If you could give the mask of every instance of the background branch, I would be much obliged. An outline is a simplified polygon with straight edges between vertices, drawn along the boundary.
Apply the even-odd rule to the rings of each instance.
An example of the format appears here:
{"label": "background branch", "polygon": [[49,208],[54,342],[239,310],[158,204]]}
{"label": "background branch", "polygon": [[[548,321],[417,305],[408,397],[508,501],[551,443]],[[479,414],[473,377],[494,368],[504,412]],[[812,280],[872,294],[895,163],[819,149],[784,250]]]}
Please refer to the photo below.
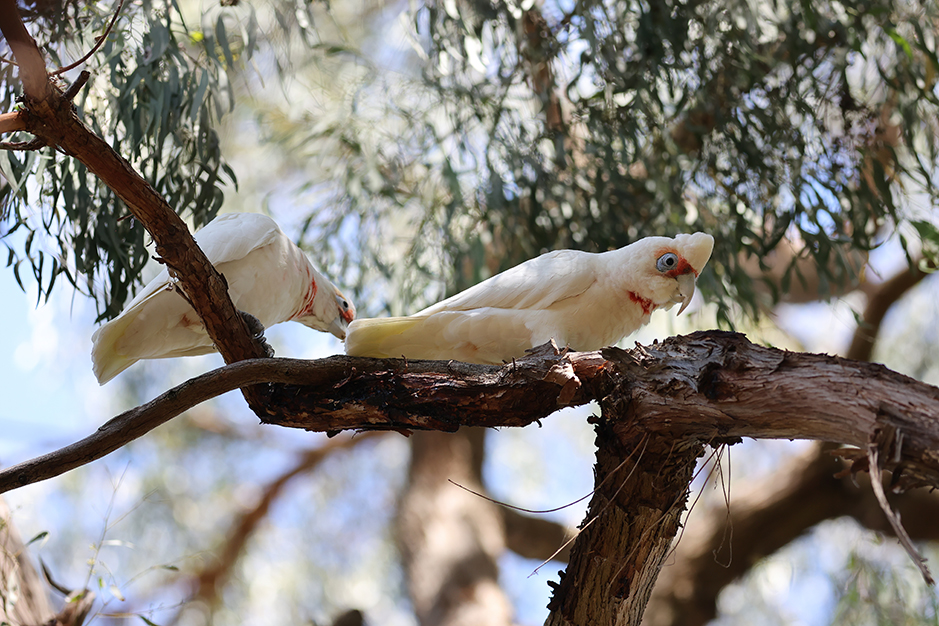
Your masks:
{"label": "background branch", "polygon": [[265,487],[262,496],[255,506],[238,516],[227,535],[224,543],[216,552],[216,559],[193,576],[192,600],[200,600],[213,609],[218,605],[222,588],[230,576],[235,565],[242,554],[249,540],[269,512],[273,504],[283,493],[285,488],[294,478],[308,473],[317,468],[324,459],[341,450],[347,450],[382,433],[364,433],[359,435],[333,439],[314,449],[309,450],[302,454],[295,465]]}

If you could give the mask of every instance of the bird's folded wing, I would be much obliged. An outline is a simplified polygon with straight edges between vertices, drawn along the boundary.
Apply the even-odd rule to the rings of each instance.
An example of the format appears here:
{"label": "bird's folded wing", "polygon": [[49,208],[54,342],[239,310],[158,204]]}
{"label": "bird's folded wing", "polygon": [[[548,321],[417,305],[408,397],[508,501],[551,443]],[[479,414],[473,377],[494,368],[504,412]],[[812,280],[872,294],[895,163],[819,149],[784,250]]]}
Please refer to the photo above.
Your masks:
{"label": "bird's folded wing", "polygon": [[355,320],[350,326],[346,340],[346,353],[352,356],[366,356],[376,358],[397,358],[445,360],[450,359],[471,363],[498,364],[507,361],[531,347],[532,335],[529,325],[532,321],[531,312],[488,308],[469,311],[443,311],[423,316]]}
{"label": "bird's folded wing", "polygon": [[596,279],[597,255],[572,250],[559,250],[539,256],[488,279],[464,291],[414,314],[421,316],[445,310],[459,310],[463,311],[488,307],[503,309],[524,309],[537,310],[546,309],[558,301],[583,294]]}
{"label": "bird's folded wing", "polygon": [[284,236],[274,221],[265,215],[246,213],[233,213],[220,216],[195,234],[195,239],[207,257],[214,265],[242,259],[254,250],[272,243],[278,236]]}

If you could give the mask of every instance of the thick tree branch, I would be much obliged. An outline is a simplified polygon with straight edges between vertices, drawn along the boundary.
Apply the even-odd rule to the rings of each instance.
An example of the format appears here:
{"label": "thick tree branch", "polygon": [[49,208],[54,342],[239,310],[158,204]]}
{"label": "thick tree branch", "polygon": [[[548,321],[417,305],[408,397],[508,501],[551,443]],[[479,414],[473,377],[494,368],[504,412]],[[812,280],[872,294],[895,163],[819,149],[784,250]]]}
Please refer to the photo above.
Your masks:
{"label": "thick tree branch", "polygon": [[[590,507],[589,530],[577,538],[567,575],[556,593],[552,623],[637,623],[674,534],[687,496],[687,481],[704,446],[743,437],[820,439],[858,446],[855,468],[865,470],[868,445],[874,442],[896,489],[925,484],[939,487],[939,390],[876,365],[821,355],[788,352],[756,346],[741,335],[710,330],[631,350],[608,349],[598,353],[557,353],[549,343],[522,360],[499,367],[448,362],[387,360],[336,357],[314,362],[271,358],[232,365],[190,381],[158,399],[105,425],[96,435],[112,446],[117,439],[138,436],[199,400],[241,385],[272,381],[263,391],[272,409],[265,417],[269,423],[329,432],[346,429],[453,430],[462,425],[521,426],[547,416],[560,407],[600,399],[604,417],[598,418],[598,488]],[[68,457],[73,468],[105,444],[86,441],[60,452],[0,473],[0,489],[33,481]],[[588,561],[600,557],[603,567]]]}
{"label": "thick tree branch", "polygon": [[[869,529],[894,534],[864,475],[839,478],[833,476],[842,466],[830,453],[834,446],[819,443],[809,454],[800,456],[774,473],[773,477],[742,493],[735,487],[729,512],[725,505],[695,512],[674,552],[674,556],[663,570],[644,621],[649,626],[702,626],[717,617],[717,597],[723,588],[746,573],[754,564],[786,545],[822,521],[848,515]],[[846,357],[857,360],[870,360],[871,352],[888,309],[927,275],[914,263],[912,268],[905,268],[889,279],[868,290],[868,301]],[[933,523],[939,516],[939,496],[919,490],[894,497],[893,503],[914,540],[939,540],[939,527]]]}
{"label": "thick tree branch", "polygon": [[[414,415],[402,414],[399,421],[396,410],[387,415],[380,403],[370,411],[359,415],[338,410],[322,423],[326,428],[307,427],[284,420],[280,424],[330,432],[348,429],[437,429],[451,431],[484,413],[493,424],[523,426],[548,415],[557,408],[558,383],[543,379],[547,369],[565,359],[552,353],[551,357],[536,356],[502,368],[453,362],[384,360],[339,356],[316,361],[279,358],[241,361],[201,375],[173,388],[147,403],[116,416],[91,435],[59,450],[0,471],[0,493],[54,477],[103,457],[200,403],[240,387],[265,383],[281,383],[265,392],[269,396],[292,396],[309,387],[333,389],[340,394],[347,388],[361,395],[376,378],[394,386],[400,381],[424,397],[425,410],[446,415],[446,420],[427,419],[416,406]],[[598,352],[570,355],[582,363],[598,365],[604,362]],[[547,390],[550,400],[525,406],[527,393]],[[469,412],[464,419],[452,413],[456,405],[448,407],[448,402],[460,402]],[[521,409],[513,415],[500,417],[500,411],[513,402]],[[488,391],[497,397],[484,397]],[[397,390],[398,395],[412,392]]]}
{"label": "thick tree branch", "polygon": [[789,352],[756,346],[737,334],[707,331],[628,351],[613,349],[602,352],[555,354],[548,343],[527,357],[501,367],[452,362],[385,360],[337,356],[317,361],[261,359],[228,366],[190,380],[150,402],[114,418],[92,436],[60,451],[0,472],[0,492],[62,473],[110,452],[200,402],[237,387],[265,382],[277,383],[264,390],[268,409],[262,419],[271,424],[329,432],[351,429],[455,430],[460,426],[524,426],[562,407],[588,403],[616,362],[620,376],[628,376],[630,398],[646,409],[640,417],[642,429],[705,441],[732,437],[819,439],[865,448],[875,430],[893,426],[905,434],[904,444],[890,451],[891,468],[901,465],[908,485],[922,481],[939,486],[939,390],[877,365],[822,355]]}

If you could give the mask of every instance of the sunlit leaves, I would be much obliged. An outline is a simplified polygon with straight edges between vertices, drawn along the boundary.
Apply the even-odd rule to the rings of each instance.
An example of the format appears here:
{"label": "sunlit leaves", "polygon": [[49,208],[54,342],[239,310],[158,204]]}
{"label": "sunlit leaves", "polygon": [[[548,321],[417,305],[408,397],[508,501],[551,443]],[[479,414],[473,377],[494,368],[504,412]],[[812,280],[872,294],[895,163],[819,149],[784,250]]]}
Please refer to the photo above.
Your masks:
{"label": "sunlit leaves", "polygon": [[[479,232],[507,245],[500,253],[505,267],[544,249],[569,246],[598,250],[621,245],[639,236],[697,229],[716,235],[715,266],[720,265],[723,279],[701,285],[727,307],[732,301],[755,313],[756,297],[738,260],[744,255],[765,256],[784,236],[803,241],[820,266],[821,283],[835,286],[853,278],[857,268],[846,262],[845,243],[864,250],[878,245],[894,227],[908,219],[909,194],[920,193],[936,202],[937,146],[935,72],[936,37],[919,25],[934,22],[939,14],[935,2],[903,4],[875,0],[862,5],[824,2],[790,4],[741,2],[649,3],[627,0],[590,0],[576,3],[545,3],[524,9],[512,3],[459,2],[418,8],[413,24],[426,42],[429,59],[426,75],[443,99],[456,103],[447,110],[456,133],[471,135],[462,145],[481,146],[484,157],[466,182],[486,191],[475,196],[481,221]],[[552,91],[568,98],[570,128],[553,127],[545,104]],[[478,255],[476,243],[458,240],[455,254]],[[485,72],[472,59],[490,59]]]}
{"label": "sunlit leaves", "polygon": [[[224,186],[235,182],[233,171],[224,162],[215,125],[235,104],[228,72],[235,69],[237,51],[244,50],[239,36],[237,47],[228,41],[225,31],[191,36],[174,3],[147,4],[127,4],[114,30],[88,65],[95,77],[75,101],[79,112],[92,129],[106,138],[179,213],[190,214],[197,225],[212,219],[222,204]],[[112,192],[75,160],[50,150],[24,160],[9,152],[0,157],[0,170],[11,184],[0,191],[10,216],[2,232],[14,266],[30,265],[41,295],[48,294],[60,272],[78,288],[99,300],[101,317],[111,317],[121,309],[147,260],[144,232]],[[54,49],[60,53],[85,49],[110,17],[113,6],[96,5],[84,15],[82,24]],[[8,80],[2,85],[8,102],[19,84]],[[41,233],[44,245],[31,249],[22,243],[32,241],[35,233]],[[31,234],[24,240],[9,236],[18,229]],[[224,25],[223,15],[217,16],[216,27]]]}

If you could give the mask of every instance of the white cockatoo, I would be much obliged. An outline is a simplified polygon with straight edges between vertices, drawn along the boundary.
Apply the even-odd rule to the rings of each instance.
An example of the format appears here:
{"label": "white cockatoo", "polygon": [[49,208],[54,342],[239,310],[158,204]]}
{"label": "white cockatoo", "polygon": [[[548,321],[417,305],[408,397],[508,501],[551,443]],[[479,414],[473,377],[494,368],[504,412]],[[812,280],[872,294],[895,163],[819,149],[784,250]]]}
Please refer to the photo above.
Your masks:
{"label": "white cockatoo", "polygon": [[[265,327],[287,321],[296,321],[316,330],[331,333],[342,340],[355,312],[352,302],[329,281],[318,272],[304,253],[286,236],[272,219],[264,215],[249,213],[233,213],[219,216],[194,235],[196,240],[208,259],[226,279],[230,296],[236,308],[255,317]],[[93,336],[92,360],[95,376],[102,385],[138,360],[198,355],[214,352],[215,348],[196,312],[176,288],[176,283],[165,269],[142,289],[119,316],[97,329]]]}
{"label": "white cockatoo", "polygon": [[382,358],[449,359],[473,363],[498,364],[524,355],[525,351],[553,339],[556,343],[582,352],[612,345],[647,323],[653,311],[682,303],[679,313],[687,307],[695,291],[695,281],[710,257],[714,238],[702,232],[668,237],[648,237],[619,249],[597,254],[571,250],[552,251],[521,264],[408,317],[360,319],[350,324],[345,342],[347,355]]}

